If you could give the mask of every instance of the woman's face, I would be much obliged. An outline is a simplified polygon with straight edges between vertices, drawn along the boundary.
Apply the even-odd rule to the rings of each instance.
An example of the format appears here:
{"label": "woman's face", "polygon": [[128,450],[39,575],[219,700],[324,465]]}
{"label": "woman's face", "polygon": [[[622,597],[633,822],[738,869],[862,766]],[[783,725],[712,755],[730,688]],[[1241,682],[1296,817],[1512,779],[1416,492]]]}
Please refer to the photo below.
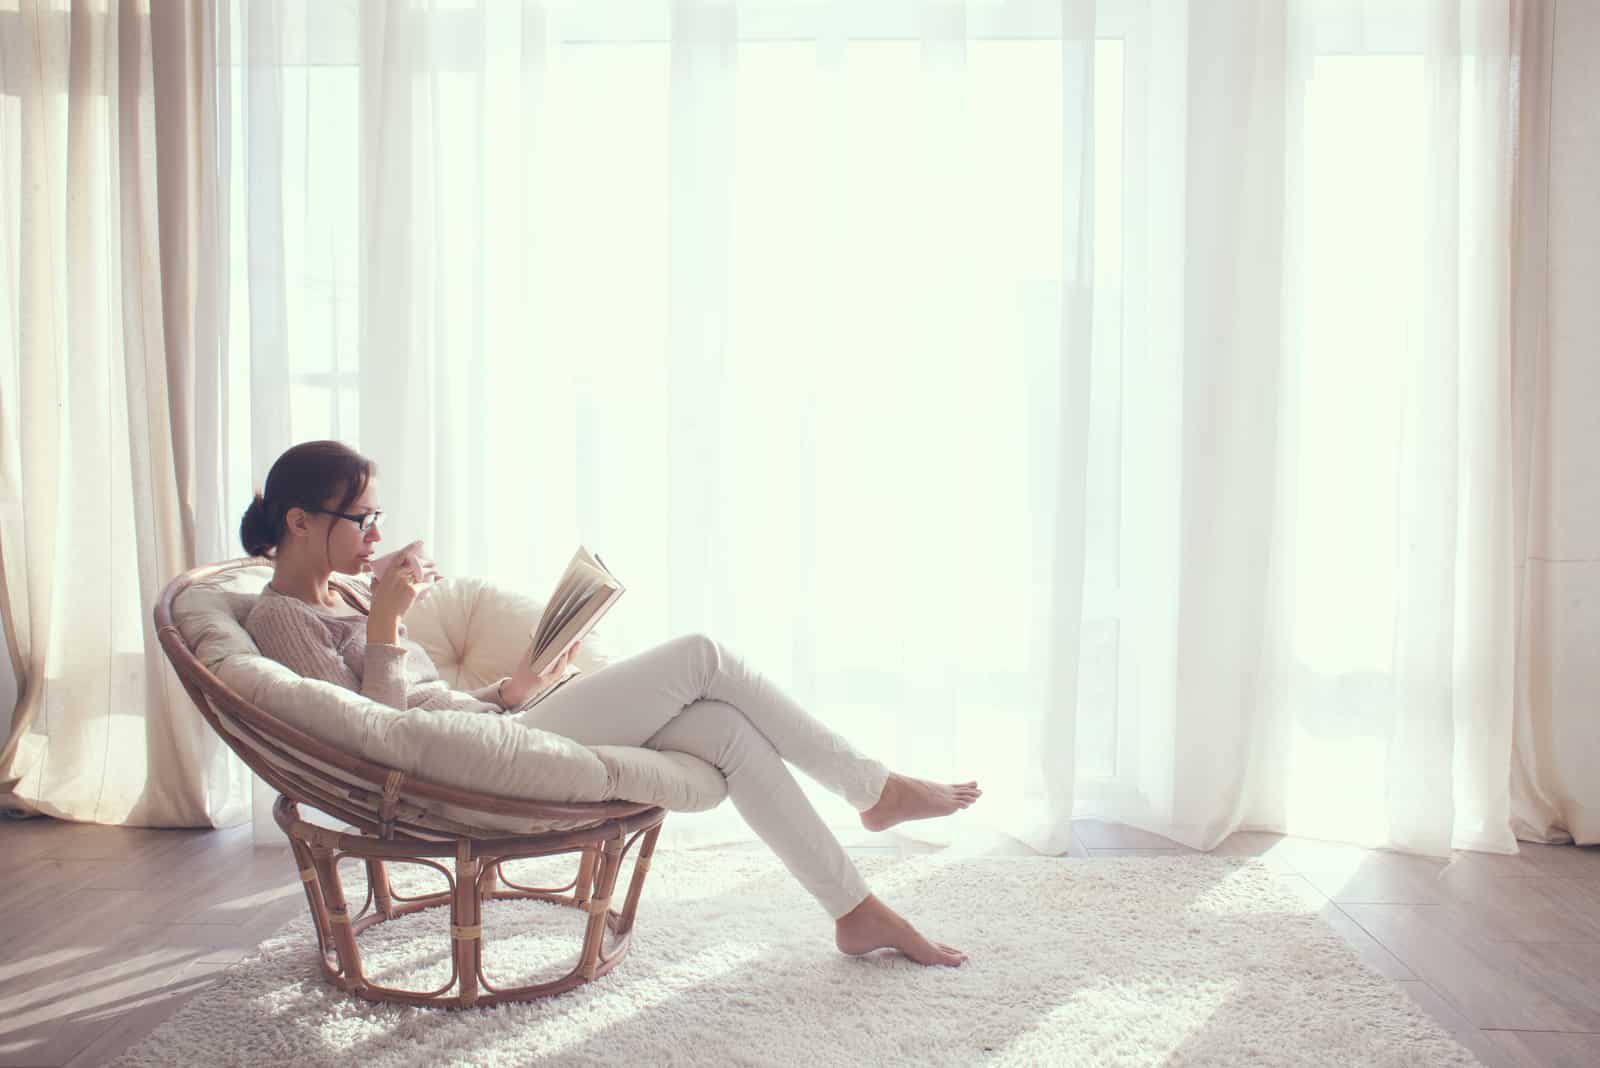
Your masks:
{"label": "woman's face", "polygon": [[[375,553],[377,544],[382,538],[380,528],[374,523],[364,534],[357,522],[331,513],[338,505],[339,501],[335,499],[324,504],[328,512],[317,514],[312,517],[318,521],[314,528],[313,546],[325,540],[328,566],[334,571],[349,574],[360,574],[366,563]],[[379,510],[376,479],[370,477],[363,492],[343,510],[345,516],[358,516]]]}

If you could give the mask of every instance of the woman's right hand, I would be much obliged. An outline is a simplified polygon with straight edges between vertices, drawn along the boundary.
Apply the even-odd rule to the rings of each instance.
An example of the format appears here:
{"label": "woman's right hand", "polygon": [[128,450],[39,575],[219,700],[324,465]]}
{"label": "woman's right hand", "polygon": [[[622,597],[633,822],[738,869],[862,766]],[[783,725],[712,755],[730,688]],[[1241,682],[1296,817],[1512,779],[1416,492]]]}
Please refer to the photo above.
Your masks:
{"label": "woman's right hand", "polygon": [[398,640],[398,628],[401,620],[414,604],[421,590],[428,584],[424,581],[419,581],[408,562],[401,562],[387,569],[381,577],[374,577],[372,584],[372,600],[368,617],[368,641],[394,645]]}
{"label": "woman's right hand", "polygon": [[525,653],[516,672],[503,683],[501,691],[508,708],[518,707],[535,695],[541,693],[559,680],[564,675],[576,656],[582,642],[574,642],[541,674],[534,674],[529,663],[531,652]]}

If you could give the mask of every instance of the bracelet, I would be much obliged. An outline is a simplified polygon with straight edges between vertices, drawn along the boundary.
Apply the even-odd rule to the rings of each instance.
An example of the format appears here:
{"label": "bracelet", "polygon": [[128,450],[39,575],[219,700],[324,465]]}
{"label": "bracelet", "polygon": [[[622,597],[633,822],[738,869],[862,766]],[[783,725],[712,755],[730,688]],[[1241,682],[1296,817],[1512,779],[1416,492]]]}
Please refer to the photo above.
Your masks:
{"label": "bracelet", "polygon": [[497,696],[498,702],[501,706],[503,711],[509,710],[503,692],[504,681],[508,681],[509,677],[503,677],[497,685]]}

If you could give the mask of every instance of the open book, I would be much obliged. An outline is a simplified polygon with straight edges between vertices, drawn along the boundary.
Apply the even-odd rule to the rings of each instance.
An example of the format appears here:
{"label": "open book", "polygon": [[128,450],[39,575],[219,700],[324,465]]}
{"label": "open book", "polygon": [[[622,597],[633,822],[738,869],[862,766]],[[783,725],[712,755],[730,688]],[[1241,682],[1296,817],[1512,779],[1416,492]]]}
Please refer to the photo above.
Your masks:
{"label": "open book", "polygon": [[612,575],[598,556],[581,544],[555,587],[537,624],[531,632],[533,642],[530,665],[535,675],[544,673],[573,642],[585,636],[598,620],[625,591],[621,583]]}

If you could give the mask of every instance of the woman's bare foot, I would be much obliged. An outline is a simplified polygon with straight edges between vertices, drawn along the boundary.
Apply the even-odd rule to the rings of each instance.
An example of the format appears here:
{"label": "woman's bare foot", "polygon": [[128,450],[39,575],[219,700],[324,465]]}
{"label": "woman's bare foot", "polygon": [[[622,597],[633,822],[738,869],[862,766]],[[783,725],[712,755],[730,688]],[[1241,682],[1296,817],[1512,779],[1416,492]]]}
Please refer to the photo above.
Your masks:
{"label": "woman's bare foot", "polygon": [[893,948],[923,965],[958,966],[968,958],[964,953],[952,947],[927,940],[904,919],[873,895],[869,895],[859,906],[836,921],[836,944],[841,951],[850,955],[858,955],[880,948]]}
{"label": "woman's bare foot", "polygon": [[877,803],[859,814],[861,822],[867,830],[880,831],[904,821],[948,815],[973,803],[982,793],[975,781],[959,784],[943,784],[900,775],[891,772]]}

